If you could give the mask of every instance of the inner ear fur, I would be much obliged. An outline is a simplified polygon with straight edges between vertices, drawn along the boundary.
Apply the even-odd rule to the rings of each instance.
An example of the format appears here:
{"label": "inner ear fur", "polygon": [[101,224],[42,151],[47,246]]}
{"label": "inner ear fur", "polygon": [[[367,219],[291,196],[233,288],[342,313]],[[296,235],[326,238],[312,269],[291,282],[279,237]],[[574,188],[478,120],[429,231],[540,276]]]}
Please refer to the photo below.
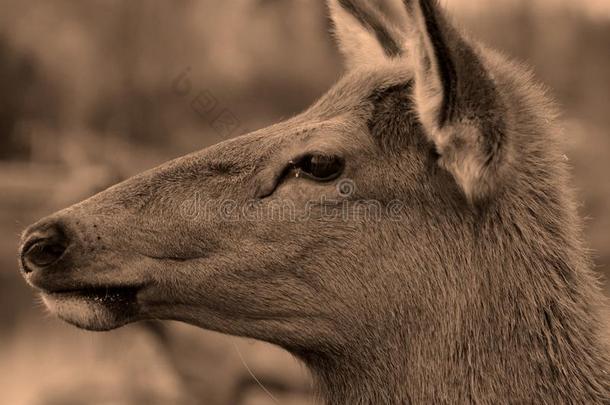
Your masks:
{"label": "inner ear fur", "polygon": [[414,104],[428,136],[441,156],[439,163],[452,174],[459,186],[471,201],[488,197],[499,187],[501,169],[505,160],[507,147],[506,108],[498,89],[477,51],[457,30],[448,20],[436,0],[403,0],[415,28],[412,32],[413,53],[415,71]]}

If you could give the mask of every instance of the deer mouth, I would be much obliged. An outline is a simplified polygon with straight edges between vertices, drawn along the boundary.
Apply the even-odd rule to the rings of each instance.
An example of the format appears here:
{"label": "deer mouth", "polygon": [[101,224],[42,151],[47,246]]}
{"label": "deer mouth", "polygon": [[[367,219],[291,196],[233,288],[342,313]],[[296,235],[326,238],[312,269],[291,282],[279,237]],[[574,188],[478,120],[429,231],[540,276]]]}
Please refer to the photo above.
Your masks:
{"label": "deer mouth", "polygon": [[92,286],[73,289],[49,290],[41,290],[42,298],[49,310],[63,320],[80,328],[95,331],[105,331],[117,328],[134,320],[137,316],[139,307],[137,297],[138,293],[143,286]]}
{"label": "deer mouth", "polygon": [[140,287],[120,286],[106,286],[104,287],[89,287],[74,289],[70,289],[51,291],[43,291],[43,294],[49,295],[56,298],[69,299],[81,299],[96,302],[100,304],[107,305],[134,302]]}

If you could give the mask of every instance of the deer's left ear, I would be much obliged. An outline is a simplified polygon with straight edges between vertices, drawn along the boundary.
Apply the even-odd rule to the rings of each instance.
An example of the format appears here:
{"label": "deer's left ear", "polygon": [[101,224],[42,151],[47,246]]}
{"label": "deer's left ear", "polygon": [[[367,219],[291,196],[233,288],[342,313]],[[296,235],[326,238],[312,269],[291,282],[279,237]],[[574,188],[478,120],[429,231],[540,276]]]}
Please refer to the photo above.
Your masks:
{"label": "deer's left ear", "polygon": [[418,114],[430,139],[441,156],[440,164],[450,172],[467,197],[472,201],[487,197],[496,190],[508,157],[506,137],[506,108],[493,80],[477,53],[447,20],[435,0],[403,0],[411,21],[409,49],[415,68],[414,98]]}

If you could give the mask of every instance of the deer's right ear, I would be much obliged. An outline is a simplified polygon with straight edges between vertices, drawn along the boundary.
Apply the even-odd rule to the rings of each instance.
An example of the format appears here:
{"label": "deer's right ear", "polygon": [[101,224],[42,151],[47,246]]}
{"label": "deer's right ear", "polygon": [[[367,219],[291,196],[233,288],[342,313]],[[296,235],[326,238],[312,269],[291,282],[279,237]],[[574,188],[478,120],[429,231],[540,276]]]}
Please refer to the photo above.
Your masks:
{"label": "deer's right ear", "polygon": [[403,54],[402,44],[404,36],[386,17],[379,8],[371,5],[369,1],[363,0],[327,0],[334,27],[334,32],[348,69],[357,66],[375,65],[399,56]]}

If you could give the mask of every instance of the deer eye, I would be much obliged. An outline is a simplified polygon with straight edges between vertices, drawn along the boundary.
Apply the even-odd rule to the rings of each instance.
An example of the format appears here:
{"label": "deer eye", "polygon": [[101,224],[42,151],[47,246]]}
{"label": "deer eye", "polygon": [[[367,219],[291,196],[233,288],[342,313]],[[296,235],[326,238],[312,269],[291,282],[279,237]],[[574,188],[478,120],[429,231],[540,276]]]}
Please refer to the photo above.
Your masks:
{"label": "deer eye", "polygon": [[305,155],[295,162],[293,162],[293,166],[297,171],[297,176],[301,176],[313,180],[321,182],[331,181],[339,177],[343,171],[344,165],[343,159],[337,156],[318,153]]}

